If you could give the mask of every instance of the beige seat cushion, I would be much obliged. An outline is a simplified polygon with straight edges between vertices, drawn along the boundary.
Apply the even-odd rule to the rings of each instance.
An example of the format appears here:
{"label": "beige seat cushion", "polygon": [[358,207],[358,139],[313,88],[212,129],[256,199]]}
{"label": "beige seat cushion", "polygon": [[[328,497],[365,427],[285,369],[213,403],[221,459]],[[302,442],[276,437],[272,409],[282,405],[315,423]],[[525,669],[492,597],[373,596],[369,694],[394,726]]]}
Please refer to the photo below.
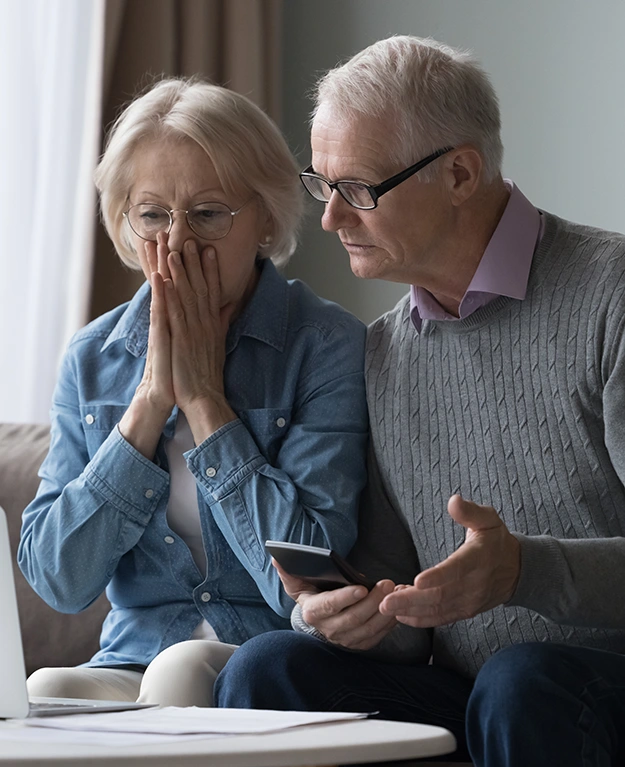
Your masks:
{"label": "beige seat cushion", "polygon": [[87,660],[97,651],[101,623],[109,608],[106,598],[101,597],[85,611],[76,615],[61,614],[48,607],[34,592],[25,580],[16,564],[16,553],[20,532],[22,511],[35,495],[39,483],[37,471],[47,451],[49,442],[49,427],[42,425],[20,424],[0,424],[0,504],[7,514],[27,671],[29,673],[42,666],[74,666]]}

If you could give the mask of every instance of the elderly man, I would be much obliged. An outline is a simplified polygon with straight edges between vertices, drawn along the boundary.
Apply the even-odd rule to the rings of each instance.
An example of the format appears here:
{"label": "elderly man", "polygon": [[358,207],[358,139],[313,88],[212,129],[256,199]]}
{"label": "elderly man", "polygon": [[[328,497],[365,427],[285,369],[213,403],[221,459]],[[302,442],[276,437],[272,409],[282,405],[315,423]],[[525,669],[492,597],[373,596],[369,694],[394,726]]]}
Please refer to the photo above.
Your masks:
{"label": "elderly man", "polygon": [[380,711],[380,717],[443,725],[457,735],[459,759],[469,755],[480,767],[624,764],[625,753],[625,237],[572,223],[535,208],[501,173],[500,121],[497,100],[488,78],[470,56],[430,40],[396,36],[373,45],[320,80],[312,130],[312,164],[301,176],[308,191],[325,204],[322,227],[339,235],[356,276],[411,284],[410,294],[370,327],[366,373],[371,424],[370,481],[362,506],[361,533],[353,558],[362,571],[381,579],[369,593],[361,586],[318,593],[304,582],[281,573],[286,589],[298,602],[292,622],[299,631],[264,634],[239,649],[217,683],[220,706]]}

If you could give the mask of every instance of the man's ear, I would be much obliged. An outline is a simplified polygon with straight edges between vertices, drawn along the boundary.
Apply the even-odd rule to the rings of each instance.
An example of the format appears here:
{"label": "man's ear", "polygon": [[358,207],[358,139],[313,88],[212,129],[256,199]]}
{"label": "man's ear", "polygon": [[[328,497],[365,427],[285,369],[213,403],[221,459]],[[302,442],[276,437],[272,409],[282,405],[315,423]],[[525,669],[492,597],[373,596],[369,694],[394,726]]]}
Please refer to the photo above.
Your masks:
{"label": "man's ear", "polygon": [[460,206],[473,196],[479,187],[483,171],[483,158],[477,149],[470,145],[462,145],[448,153],[445,159],[443,172],[450,199],[453,205]]}

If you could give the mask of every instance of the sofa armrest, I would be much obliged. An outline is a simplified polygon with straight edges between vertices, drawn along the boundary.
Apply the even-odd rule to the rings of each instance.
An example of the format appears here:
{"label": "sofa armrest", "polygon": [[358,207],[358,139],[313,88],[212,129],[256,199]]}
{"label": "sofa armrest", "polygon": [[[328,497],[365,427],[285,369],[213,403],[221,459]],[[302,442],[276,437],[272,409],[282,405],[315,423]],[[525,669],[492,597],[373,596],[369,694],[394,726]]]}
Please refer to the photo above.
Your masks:
{"label": "sofa armrest", "polygon": [[20,532],[22,512],[35,495],[39,482],[37,472],[49,447],[49,427],[45,425],[21,424],[0,424],[0,504],[7,515],[26,666],[28,675],[42,666],[73,666],[88,660],[98,649],[101,624],[110,607],[104,595],[86,610],[76,615],[61,614],[46,605],[34,592],[24,578],[16,564],[16,555]]}

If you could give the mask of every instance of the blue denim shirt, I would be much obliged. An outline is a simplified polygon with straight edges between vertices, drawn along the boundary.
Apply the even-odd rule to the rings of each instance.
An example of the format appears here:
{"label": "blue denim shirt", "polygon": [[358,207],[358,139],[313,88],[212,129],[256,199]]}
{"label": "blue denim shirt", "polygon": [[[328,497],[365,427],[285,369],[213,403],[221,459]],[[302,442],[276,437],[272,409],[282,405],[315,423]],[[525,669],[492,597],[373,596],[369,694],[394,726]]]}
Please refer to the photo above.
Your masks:
{"label": "blue denim shirt", "polygon": [[146,664],[170,644],[188,639],[203,617],[212,625],[221,641],[238,644],[261,632],[288,627],[293,601],[285,594],[263,545],[267,538],[330,547],[346,555],[356,539],[358,498],[365,481],[367,421],[363,371],[365,327],[341,307],[319,299],[302,282],[283,280],[270,261],[262,261],[262,274],[250,303],[228,331],[224,385],[228,401],[238,416],[184,456],[196,481],[203,539],[207,558],[207,576],[202,577],[186,544],[167,525],[169,481],[165,441],[174,435],[177,409],[172,412],[151,462],[123,439],[117,427],[143,375],[148,338],[150,291],[146,282],[130,302],[95,320],[75,335],[64,358],[53,400],[50,451],[40,470],[41,483],[36,498],[25,511],[17,561],[32,587],[55,610],[72,613],[84,609],[105,590],[112,606],[102,628],[101,648],[89,665]]}

